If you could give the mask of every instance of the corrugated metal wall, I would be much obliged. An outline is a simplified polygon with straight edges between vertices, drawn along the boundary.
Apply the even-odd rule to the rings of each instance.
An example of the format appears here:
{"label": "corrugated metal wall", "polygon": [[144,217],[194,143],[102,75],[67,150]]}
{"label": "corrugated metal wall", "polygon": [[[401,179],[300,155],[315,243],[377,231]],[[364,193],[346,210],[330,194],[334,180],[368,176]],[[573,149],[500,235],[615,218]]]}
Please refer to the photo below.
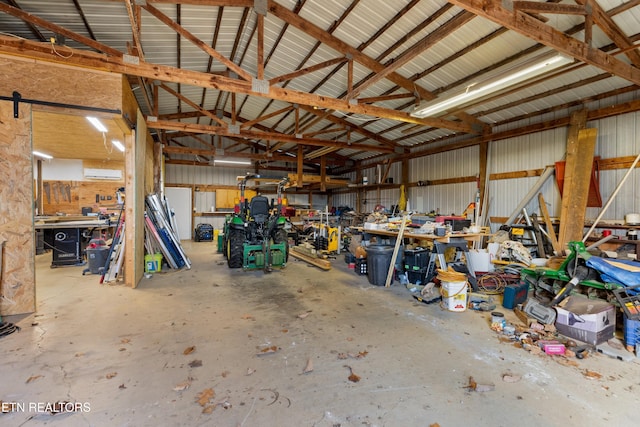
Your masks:
{"label": "corrugated metal wall", "polygon": [[[411,160],[409,166],[409,182],[414,183],[420,181],[436,180],[460,177],[477,176],[479,170],[478,147],[472,147],[465,149],[445,152],[430,156],[416,158]],[[410,208],[420,212],[438,211],[443,214],[461,214],[470,202],[474,202],[477,186],[476,182],[415,187],[411,187],[408,192]]]}
{"label": "corrugated metal wall", "polygon": [[[501,173],[541,169],[565,158],[567,128],[560,128],[491,143],[489,150],[489,173]],[[479,172],[479,147],[471,147],[466,149],[451,151],[409,160],[409,183],[460,177],[476,176]],[[598,136],[595,154],[603,159],[626,156],[636,156],[640,151],[640,112],[589,122],[586,126],[598,128]],[[437,210],[443,214],[459,214],[475,199],[476,182],[410,187],[408,191],[409,206],[411,210],[422,212]],[[490,181],[488,192],[488,215],[492,217],[509,217],[520,202],[540,178],[536,176],[523,178],[494,180]],[[168,165],[166,169],[166,183],[233,185],[237,183],[236,177],[244,173],[238,169],[214,167],[209,168],[174,165]],[[640,211],[640,172],[636,169],[632,173],[605,214],[602,219],[623,221],[626,214]],[[363,177],[367,177],[371,189],[364,192],[360,209],[365,212],[370,211],[380,204],[388,208],[398,203],[399,189],[379,189],[373,186],[377,181],[381,169],[373,166],[363,171]],[[600,171],[600,189],[604,205],[625,175],[626,170]],[[560,195],[554,178],[550,178],[543,186],[541,190],[552,216],[560,216],[561,206]],[[195,207],[197,211],[210,211],[215,204],[215,194],[201,192],[195,194]],[[355,192],[334,194],[332,201],[334,206],[348,206],[357,209]],[[309,195],[292,193],[286,194],[291,205],[309,205]],[[311,208],[323,210],[328,203],[325,195],[313,194]],[[397,162],[392,165],[388,177],[398,184],[401,179],[401,163]],[[540,212],[536,196],[526,207],[528,214]],[[588,208],[586,217],[594,220],[603,208]],[[223,217],[200,219],[221,228]],[[632,93],[620,97],[619,102],[634,98]],[[355,172],[345,176],[355,182]],[[555,115],[562,113],[549,114],[548,119],[553,119]],[[527,122],[523,121],[516,126],[526,126]],[[597,103],[588,108],[599,108]]]}
{"label": "corrugated metal wall", "polygon": [[[552,130],[496,142],[491,145],[490,168],[492,173],[496,173],[543,168],[565,159],[567,128]],[[640,151],[640,113],[632,113],[615,117],[588,122],[587,127],[596,128],[598,132],[595,155],[605,159],[626,156],[636,156]],[[489,216],[509,217],[518,204],[538,180],[538,177],[491,181],[489,192]],[[626,214],[640,211],[640,172],[636,169],[631,174],[601,219],[623,221]],[[628,170],[600,171],[600,190],[604,206]],[[559,191],[554,178],[550,178],[541,189],[551,216],[561,216],[561,200]],[[528,213],[539,213],[538,201],[535,197],[526,207]],[[603,208],[587,208],[586,219],[595,219]],[[598,105],[593,105],[589,108],[598,108]]]}
{"label": "corrugated metal wall", "polygon": [[[245,175],[246,171],[236,168],[228,168],[216,166],[206,167],[201,166],[175,165],[168,164],[165,170],[166,175],[164,180],[167,187],[172,184],[207,185],[225,185],[236,186],[238,182],[237,177]],[[284,192],[289,205],[304,208],[324,210],[328,203],[328,195],[318,194],[312,194],[311,201],[308,193]],[[195,191],[194,196],[194,209],[197,213],[215,211],[215,192]],[[224,216],[197,216],[194,221],[194,226],[200,223],[210,224],[219,229],[223,229]],[[277,196],[276,191],[262,193],[267,197],[275,200]]]}

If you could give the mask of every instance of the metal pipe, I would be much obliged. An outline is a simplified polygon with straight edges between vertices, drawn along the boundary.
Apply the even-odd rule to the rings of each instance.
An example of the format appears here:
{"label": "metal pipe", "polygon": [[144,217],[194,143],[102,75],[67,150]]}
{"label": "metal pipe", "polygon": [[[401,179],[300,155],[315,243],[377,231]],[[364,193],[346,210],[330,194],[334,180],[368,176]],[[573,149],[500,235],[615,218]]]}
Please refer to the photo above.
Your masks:
{"label": "metal pipe", "polygon": [[640,155],[639,153],[630,167],[627,171],[625,175],[609,198],[609,199],[603,208],[598,216],[594,221],[592,225],[588,231],[583,237],[582,242],[584,243],[596,227],[599,221],[602,217],[606,211],[629,176],[640,160]]}
{"label": "metal pipe", "polygon": [[534,186],[520,203],[505,223],[505,225],[511,225],[515,219],[520,213],[522,210],[539,191],[545,182],[553,175],[555,171],[555,167],[551,166],[545,169],[539,179]]}

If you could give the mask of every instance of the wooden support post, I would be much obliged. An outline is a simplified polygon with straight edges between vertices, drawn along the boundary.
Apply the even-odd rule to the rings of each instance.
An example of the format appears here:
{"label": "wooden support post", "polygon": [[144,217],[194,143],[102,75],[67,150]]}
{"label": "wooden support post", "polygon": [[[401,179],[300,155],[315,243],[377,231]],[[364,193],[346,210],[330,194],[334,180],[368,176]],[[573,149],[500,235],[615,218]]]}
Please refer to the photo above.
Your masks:
{"label": "wooden support post", "polygon": [[322,192],[326,192],[326,156],[322,155],[320,159],[321,175],[321,181],[320,188]]}
{"label": "wooden support post", "polygon": [[301,188],[303,187],[303,172],[304,162],[303,149],[302,145],[298,145],[297,167],[297,178],[296,187]]}
{"label": "wooden support post", "polygon": [[357,187],[356,194],[356,212],[361,214],[362,194],[363,190],[359,187],[362,183],[362,172],[360,168],[356,168],[356,183]]}
{"label": "wooden support post", "polygon": [[260,81],[264,79],[264,15],[257,13],[257,34],[258,32],[257,41],[257,77]]}
{"label": "wooden support post", "polygon": [[[485,199],[485,194],[486,188],[488,184],[488,176],[487,172],[488,166],[488,162],[489,142],[484,142],[479,145],[479,199],[477,200],[481,203],[477,203],[475,209],[475,218],[480,218],[485,208],[482,203]],[[475,223],[479,226],[483,226],[486,224],[481,224]]]}

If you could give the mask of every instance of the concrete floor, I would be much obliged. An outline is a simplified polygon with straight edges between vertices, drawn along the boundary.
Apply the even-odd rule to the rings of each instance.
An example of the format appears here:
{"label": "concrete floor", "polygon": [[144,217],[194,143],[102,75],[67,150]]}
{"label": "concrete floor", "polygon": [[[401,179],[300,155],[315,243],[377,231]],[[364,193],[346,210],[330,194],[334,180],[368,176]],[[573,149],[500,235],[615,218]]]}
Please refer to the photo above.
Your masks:
{"label": "concrete floor", "polygon": [[[444,311],[437,305],[418,304],[398,283],[389,288],[370,286],[365,278],[348,269],[341,256],[328,273],[292,259],[286,269],[269,274],[229,270],[212,242],[183,244],[193,263],[192,270],[156,274],[135,289],[98,284],[98,276],[81,276],[83,267],[49,268],[51,254],[37,256],[37,314],[4,319],[17,322],[23,331],[0,339],[0,401],[14,404],[15,412],[0,414],[0,425],[7,426],[323,426],[457,426],[466,425],[489,426],[624,426],[637,424],[637,391],[640,384],[640,358],[625,363],[599,354],[580,360],[531,354],[502,341],[490,328],[489,313]],[[63,401],[79,404],[78,412],[50,415],[45,404]],[[496,385],[494,390],[482,392],[465,389],[471,376],[481,385]],[[516,382],[503,381],[504,374],[522,378]],[[600,379],[589,379],[587,370],[602,374]],[[350,367],[361,381],[349,381]],[[310,359],[313,371],[302,374]]]}

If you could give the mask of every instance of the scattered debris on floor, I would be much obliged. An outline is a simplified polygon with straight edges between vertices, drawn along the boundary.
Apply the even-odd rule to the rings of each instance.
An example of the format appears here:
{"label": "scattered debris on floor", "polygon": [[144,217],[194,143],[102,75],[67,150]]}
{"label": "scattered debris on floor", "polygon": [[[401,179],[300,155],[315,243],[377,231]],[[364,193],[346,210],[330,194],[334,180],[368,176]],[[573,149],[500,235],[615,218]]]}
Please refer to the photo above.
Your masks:
{"label": "scattered debris on floor", "polygon": [[196,348],[195,346],[188,346],[183,352],[184,355],[188,355],[194,352]]}
{"label": "scattered debris on floor", "polygon": [[473,377],[474,376],[470,376],[468,380],[468,384],[463,388],[468,388],[468,391],[483,392],[494,391],[495,389],[495,385],[491,384],[480,384],[475,381]]}
{"label": "scattered debris on floor", "polygon": [[183,391],[187,389],[191,386],[192,380],[190,379],[187,380],[182,382],[176,385],[173,389],[175,391]]}
{"label": "scattered debris on floor", "polygon": [[196,401],[203,409],[202,413],[210,413],[214,410],[214,406],[210,404],[211,400],[215,397],[215,391],[211,388],[207,388],[199,392],[196,396]]}
{"label": "scattered debris on floor", "polygon": [[32,375],[34,376],[30,376],[26,381],[27,384],[37,380],[43,377],[43,375]]}
{"label": "scattered debris on floor", "polygon": [[523,378],[519,375],[509,374],[504,374],[502,377],[503,382],[512,383],[518,382]]}
{"label": "scattered debris on floor", "polygon": [[189,362],[188,366],[192,368],[199,367],[200,367],[203,365],[202,360],[196,359],[195,359],[190,362]]}
{"label": "scattered debris on floor", "polygon": [[258,356],[275,353],[279,350],[279,347],[278,347],[274,345],[272,346],[266,347],[261,349],[257,355]]}
{"label": "scattered debris on floor", "polygon": [[339,353],[338,355],[338,359],[342,360],[350,358],[356,359],[360,359],[365,357],[369,354],[367,350],[356,353],[357,354],[351,353]]}
{"label": "scattered debris on floor", "polygon": [[349,369],[350,373],[349,377],[348,375],[348,380],[352,382],[356,383],[360,381],[361,377],[355,374],[352,368],[348,365],[344,365],[345,368]]}
{"label": "scattered debris on floor", "polygon": [[599,379],[603,376],[600,373],[586,369],[583,374],[586,378],[591,379]]}
{"label": "scattered debris on floor", "polygon": [[311,310],[308,311],[297,315],[297,318],[302,319],[306,318],[307,317],[308,317],[311,312]]}
{"label": "scattered debris on floor", "polygon": [[251,375],[256,372],[256,370],[251,368],[248,368],[246,374],[247,376]]}
{"label": "scattered debris on floor", "polygon": [[312,372],[314,368],[313,366],[313,362],[311,358],[309,358],[305,367],[302,372],[304,374],[306,374]]}
{"label": "scattered debris on floor", "polygon": [[109,373],[105,375],[106,379],[111,379],[117,376],[119,374],[116,372],[113,372]]}

